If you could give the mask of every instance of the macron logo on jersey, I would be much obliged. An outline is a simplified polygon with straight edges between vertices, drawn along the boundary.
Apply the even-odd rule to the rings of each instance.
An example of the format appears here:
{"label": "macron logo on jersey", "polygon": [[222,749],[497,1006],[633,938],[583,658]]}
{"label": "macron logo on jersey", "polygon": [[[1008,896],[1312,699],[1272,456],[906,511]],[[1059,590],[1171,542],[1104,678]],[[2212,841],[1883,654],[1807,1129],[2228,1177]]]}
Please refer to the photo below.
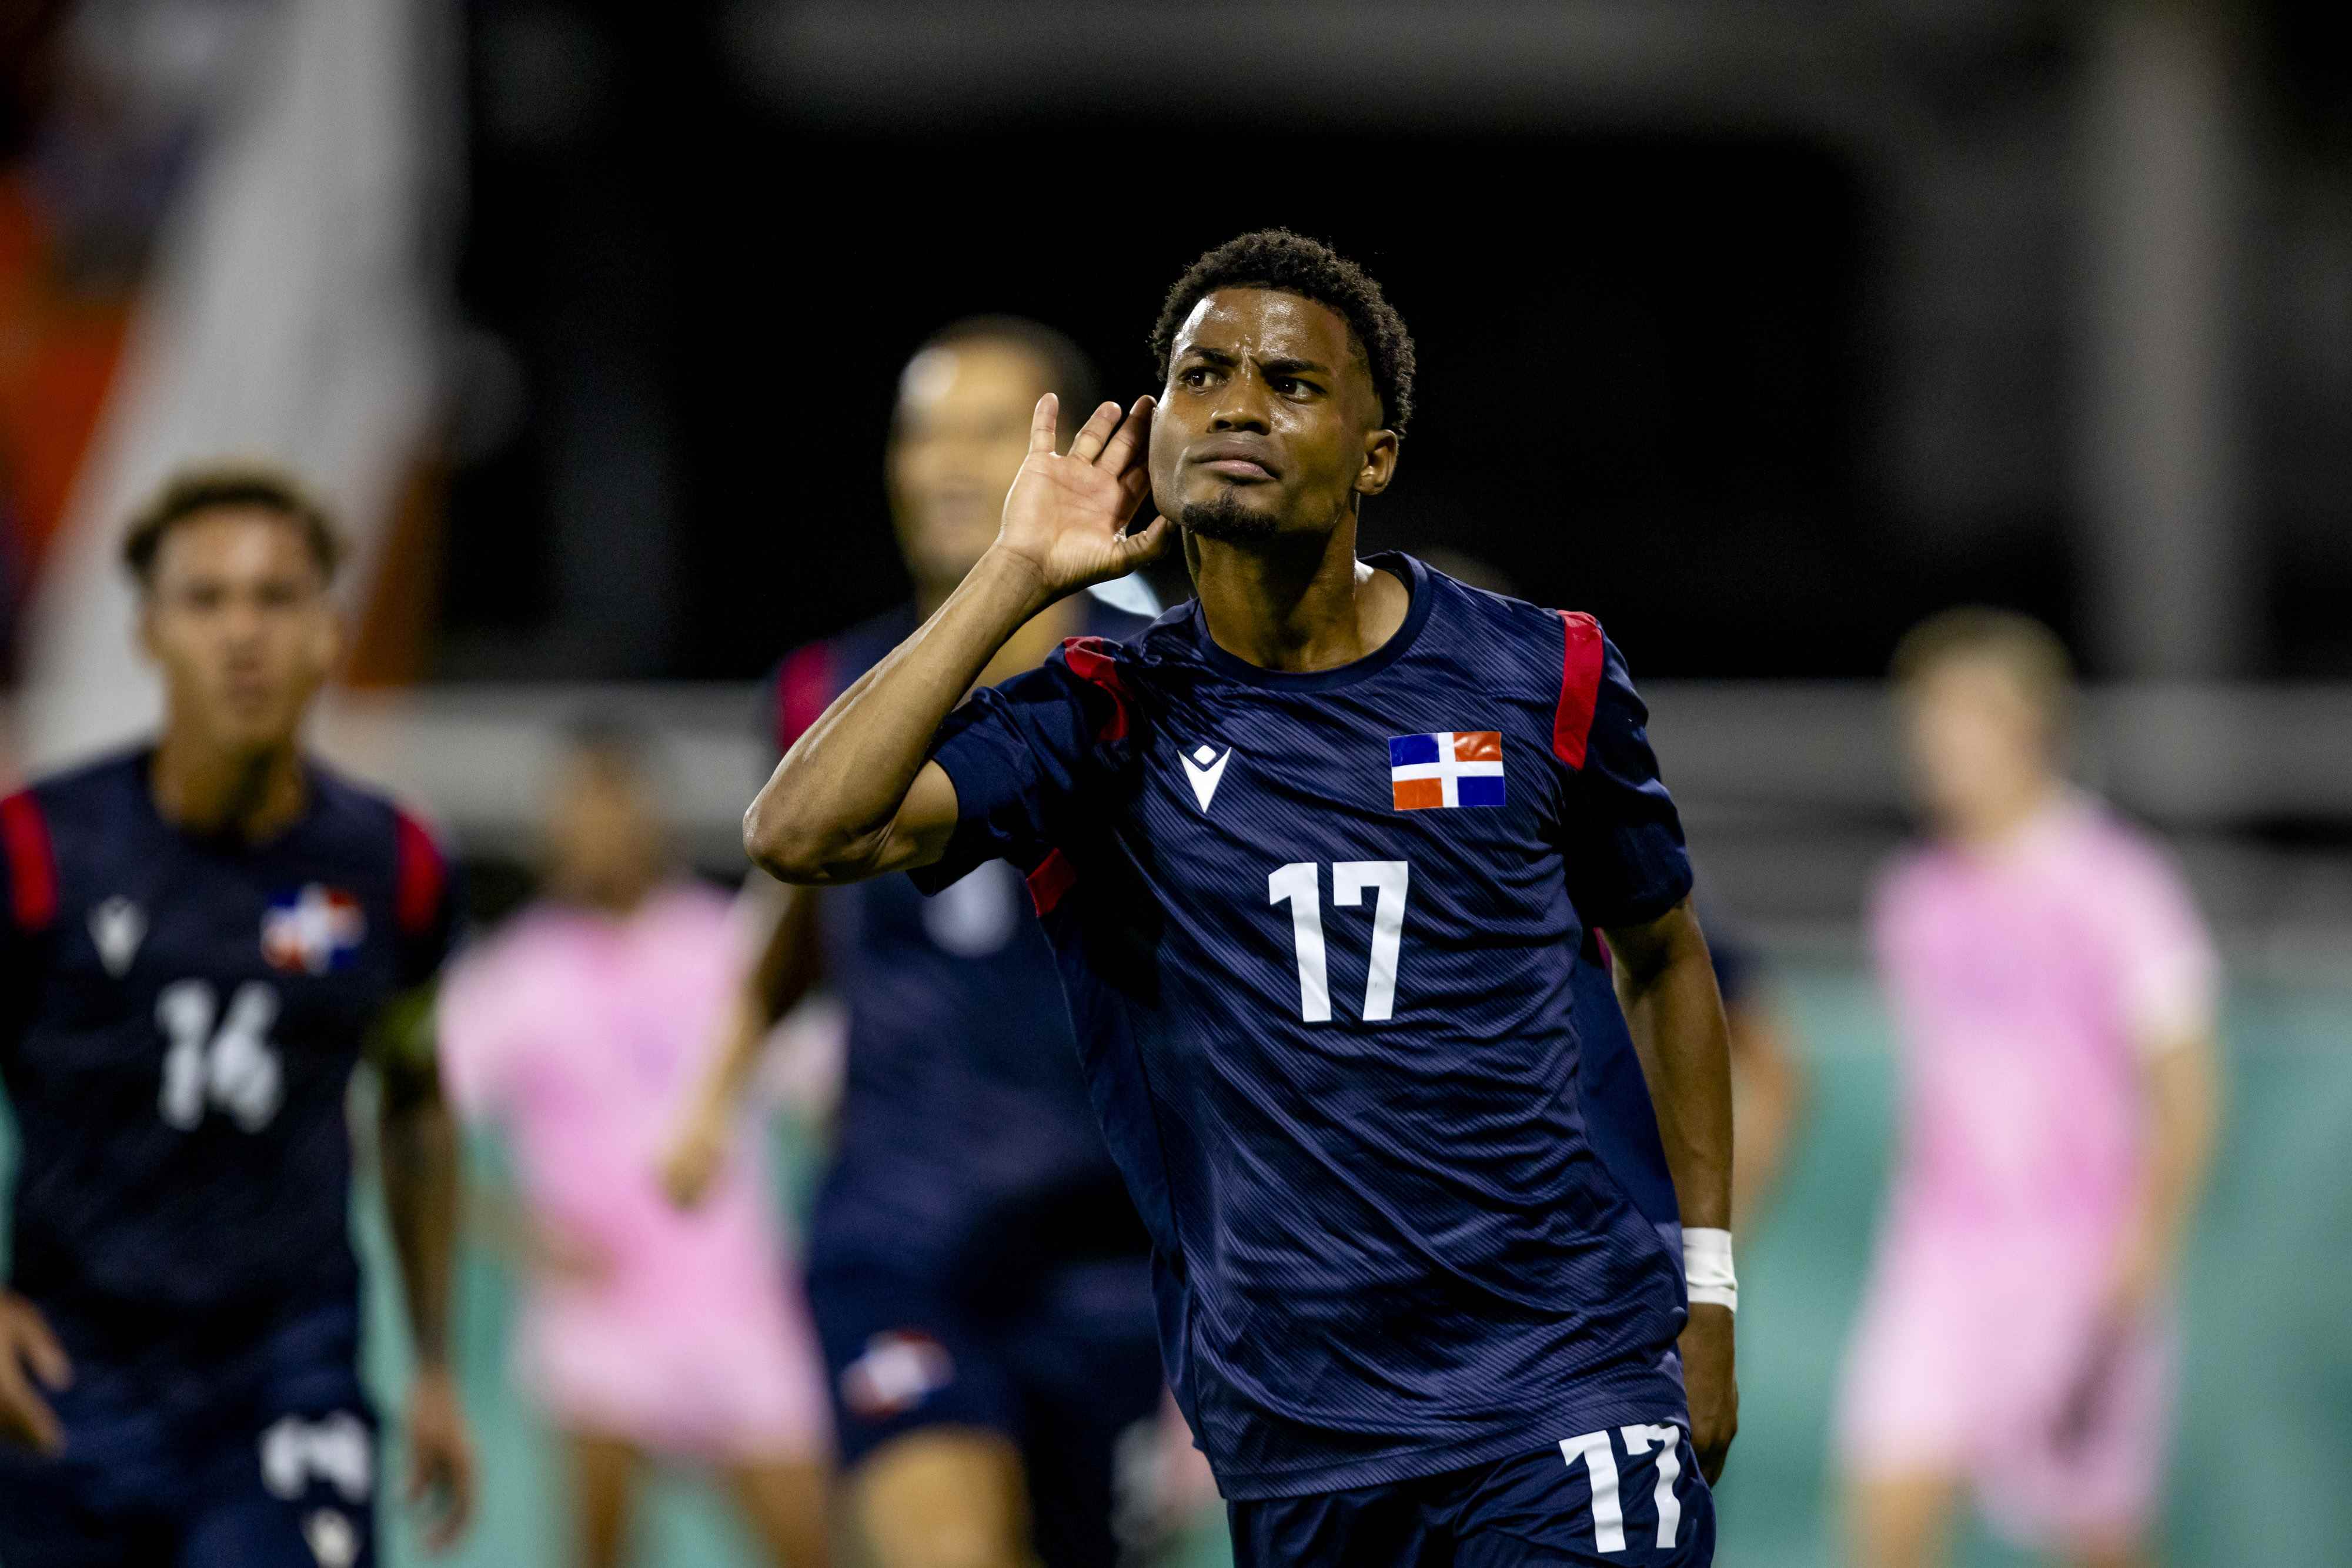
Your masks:
{"label": "macron logo on jersey", "polygon": [[1209,745],[1203,744],[1181,758],[1201,810],[1207,811],[1223,774],[1233,755],[1230,747],[1221,754]]}
{"label": "macron logo on jersey", "polygon": [[1458,807],[1499,807],[1505,803],[1505,775],[1499,731],[1444,732],[1394,737],[1389,740],[1393,805],[1398,811]]}
{"label": "macron logo on jersey", "polygon": [[267,962],[279,970],[316,975],[327,973],[361,945],[366,931],[365,915],[358,900],[350,893],[314,883],[274,899],[263,916],[261,948]]}

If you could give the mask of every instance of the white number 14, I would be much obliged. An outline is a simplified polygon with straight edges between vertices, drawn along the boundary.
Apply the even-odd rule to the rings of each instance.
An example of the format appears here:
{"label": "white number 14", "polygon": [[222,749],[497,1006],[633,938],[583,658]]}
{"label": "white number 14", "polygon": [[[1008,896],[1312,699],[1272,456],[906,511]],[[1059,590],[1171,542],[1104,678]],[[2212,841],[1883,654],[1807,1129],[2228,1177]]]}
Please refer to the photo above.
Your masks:
{"label": "white number 14", "polygon": [[[1361,1017],[1368,1022],[1391,1019],[1409,880],[1409,863],[1402,861],[1353,861],[1332,863],[1333,903],[1344,906],[1360,906],[1366,890],[1376,890],[1370,960]],[[1328,1021],[1332,1018],[1319,892],[1320,867],[1315,862],[1291,862],[1274,871],[1267,879],[1270,904],[1290,904],[1303,1019],[1311,1022]]]}

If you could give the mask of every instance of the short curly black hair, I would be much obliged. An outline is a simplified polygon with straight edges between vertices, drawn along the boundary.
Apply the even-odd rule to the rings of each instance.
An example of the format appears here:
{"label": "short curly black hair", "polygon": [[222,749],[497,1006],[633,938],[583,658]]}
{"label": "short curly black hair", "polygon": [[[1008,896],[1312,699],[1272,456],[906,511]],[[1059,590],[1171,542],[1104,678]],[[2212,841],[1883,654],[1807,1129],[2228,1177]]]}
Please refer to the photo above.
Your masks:
{"label": "short curly black hair", "polygon": [[1412,411],[1415,350],[1409,330],[1377,283],[1361,267],[1322,242],[1279,227],[1244,234],[1207,251],[1190,267],[1168,292],[1150,340],[1160,381],[1165,385],[1177,331],[1202,298],[1223,287],[1258,287],[1297,295],[1332,308],[1347,320],[1366,359],[1387,428],[1402,436]]}

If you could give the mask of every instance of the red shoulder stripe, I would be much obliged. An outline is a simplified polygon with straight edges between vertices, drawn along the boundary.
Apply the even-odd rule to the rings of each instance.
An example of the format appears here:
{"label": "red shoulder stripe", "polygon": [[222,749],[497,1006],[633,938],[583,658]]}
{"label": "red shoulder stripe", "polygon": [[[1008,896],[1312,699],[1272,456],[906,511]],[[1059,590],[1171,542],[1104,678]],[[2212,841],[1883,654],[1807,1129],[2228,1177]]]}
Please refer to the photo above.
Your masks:
{"label": "red shoulder stripe", "polygon": [[823,642],[807,644],[787,657],[779,670],[776,688],[775,737],[779,752],[786,751],[818,719],[835,696],[830,647]]}
{"label": "red shoulder stripe", "polygon": [[0,850],[5,850],[10,874],[13,917],[21,930],[30,933],[44,929],[55,919],[58,910],[58,880],[50,840],[39,805],[28,789],[0,800]]}
{"label": "red shoulder stripe", "polygon": [[408,812],[395,809],[396,859],[394,908],[395,921],[404,934],[413,936],[429,933],[438,914],[446,883],[446,866],[441,849],[428,831]]}
{"label": "red shoulder stripe", "polygon": [[1603,663],[1603,638],[1598,622],[1587,612],[1561,611],[1565,637],[1562,680],[1555,717],[1553,742],[1556,756],[1571,768],[1581,768],[1596,706]]}
{"label": "red shoulder stripe", "polygon": [[1112,714],[1098,728],[1097,740],[1106,742],[1120,739],[1129,732],[1131,701],[1110,650],[1114,644],[1100,637],[1087,636],[1066,639],[1062,645],[1066,664],[1075,674],[1108,694],[1114,703]]}
{"label": "red shoulder stripe", "polygon": [[1028,874],[1027,883],[1036,912],[1041,917],[1050,913],[1075,883],[1077,878],[1075,869],[1060,850],[1055,849]]}

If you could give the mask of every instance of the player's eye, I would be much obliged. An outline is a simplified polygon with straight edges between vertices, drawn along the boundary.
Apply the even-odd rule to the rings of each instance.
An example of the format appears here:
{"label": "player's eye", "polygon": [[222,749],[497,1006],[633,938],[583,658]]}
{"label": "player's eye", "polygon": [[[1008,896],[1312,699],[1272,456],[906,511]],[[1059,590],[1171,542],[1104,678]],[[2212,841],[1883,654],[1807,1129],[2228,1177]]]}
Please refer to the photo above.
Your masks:
{"label": "player's eye", "polygon": [[1205,366],[1192,366],[1180,372],[1178,379],[1181,385],[1197,389],[1207,385],[1212,368]]}

